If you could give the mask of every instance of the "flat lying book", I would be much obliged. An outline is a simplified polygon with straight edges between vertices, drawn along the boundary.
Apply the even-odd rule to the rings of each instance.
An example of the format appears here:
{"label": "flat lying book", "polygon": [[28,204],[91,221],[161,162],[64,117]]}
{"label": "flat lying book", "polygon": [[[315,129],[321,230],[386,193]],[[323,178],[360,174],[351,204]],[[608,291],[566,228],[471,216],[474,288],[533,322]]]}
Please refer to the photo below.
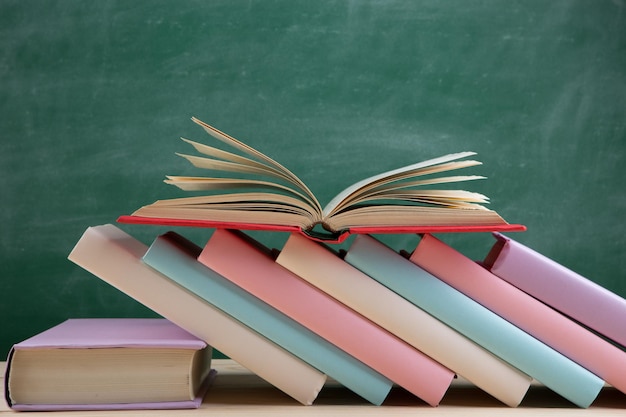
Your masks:
{"label": "flat lying book", "polygon": [[8,356],[5,383],[5,396],[10,407],[20,411],[69,410],[198,408],[214,374],[210,369],[212,347],[165,319],[70,319],[13,346]]}
{"label": "flat lying book", "polygon": [[493,273],[508,282],[547,304],[624,347],[626,347],[626,300],[618,295],[549,258],[502,234],[495,233],[496,242],[482,264]]}
{"label": "flat lying book", "polygon": [[165,182],[187,191],[209,192],[205,195],[156,201],[137,210],[131,216],[121,216],[117,221],[125,223],[224,228],[244,230],[267,230],[300,232],[314,239],[335,242],[342,242],[350,233],[408,233],[494,231],[525,231],[525,226],[507,223],[499,214],[483,206],[489,199],[481,194],[462,190],[436,189],[432,186],[485,178],[477,175],[439,175],[448,172],[479,165],[479,161],[465,159],[475,154],[471,152],[455,153],[413,164],[372,176],[349,186],[323,206],[302,180],[282,165],[255,149],[197,119],[193,118],[207,133],[238,151],[233,153],[185,139],[200,155],[180,155],[199,168],[234,174],[232,178],[221,176],[209,177],[167,176]]}

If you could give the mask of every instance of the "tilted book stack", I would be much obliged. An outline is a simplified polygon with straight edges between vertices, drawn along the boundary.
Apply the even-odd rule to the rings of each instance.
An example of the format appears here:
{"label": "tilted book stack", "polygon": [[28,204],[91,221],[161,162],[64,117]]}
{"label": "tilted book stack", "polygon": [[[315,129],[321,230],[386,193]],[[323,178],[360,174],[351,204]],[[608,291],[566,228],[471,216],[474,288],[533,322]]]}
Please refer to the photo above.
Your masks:
{"label": "tilted book stack", "polygon": [[[207,133],[237,150],[237,154],[185,139],[200,155],[181,155],[195,166],[221,172],[217,177],[167,177],[166,182],[188,191],[197,191],[205,194],[154,202],[118,219],[120,223],[216,228],[204,247],[199,247],[173,231],[157,237],[148,248],[112,224],[88,228],[68,258],[238,362],[302,404],[312,404],[329,376],[372,404],[381,405],[395,383],[414,395],[416,401],[437,406],[457,373],[510,408],[521,404],[533,378],[579,407],[588,407],[607,383],[626,394],[626,352],[615,345],[624,346],[624,328],[606,321],[626,322],[624,300],[504,236],[500,232],[523,231],[525,226],[510,223],[481,204],[488,202],[485,196],[467,191],[444,189],[447,184],[483,178],[477,176],[441,174],[478,165],[469,152],[449,155],[389,171],[349,186],[323,207],[299,178],[275,160],[194,118]],[[496,244],[483,262],[475,263],[433,237],[432,233],[495,232]],[[420,243],[410,256],[403,256],[369,235],[389,233],[422,234]],[[270,250],[245,233],[249,229],[291,233],[283,248]],[[353,236],[348,250],[336,251],[333,245]],[[610,313],[602,318],[588,312],[602,308],[610,302]],[[559,294],[558,287],[572,288],[567,295]],[[553,291],[544,291],[544,282],[552,282]],[[570,297],[585,301],[568,303]],[[595,333],[614,340],[611,344]]]}

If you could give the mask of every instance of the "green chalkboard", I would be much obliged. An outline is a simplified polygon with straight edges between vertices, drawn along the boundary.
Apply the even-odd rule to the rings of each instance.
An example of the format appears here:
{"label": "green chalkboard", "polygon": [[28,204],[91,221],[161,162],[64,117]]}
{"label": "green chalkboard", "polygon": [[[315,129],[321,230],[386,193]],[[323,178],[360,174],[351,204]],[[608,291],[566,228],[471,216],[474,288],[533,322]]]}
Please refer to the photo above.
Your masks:
{"label": "green chalkboard", "polygon": [[[472,172],[489,177],[469,187],[490,197],[492,207],[510,221],[529,227],[514,237],[625,297],[626,246],[624,168],[626,161],[626,6],[621,1],[292,1],[219,0],[207,1],[59,1],[5,0],[0,3],[0,305],[0,356],[14,343],[69,317],[154,316],[152,312],[69,262],[66,258],[86,227],[115,222],[116,218],[154,200],[181,194],[161,181],[166,174],[199,174],[173,153],[186,150],[179,136],[201,141],[209,138],[189,120],[193,115],[271,155],[297,173],[324,202],[349,183],[387,169],[452,152],[472,149],[485,164]],[[489,234],[444,236],[445,240],[475,259],[483,258],[493,241]],[[166,228],[120,225],[146,244]],[[417,242],[416,236],[384,236],[396,249],[409,248]],[[211,230],[177,229],[200,245],[208,239]],[[279,246],[284,236],[257,234],[267,244]]]}

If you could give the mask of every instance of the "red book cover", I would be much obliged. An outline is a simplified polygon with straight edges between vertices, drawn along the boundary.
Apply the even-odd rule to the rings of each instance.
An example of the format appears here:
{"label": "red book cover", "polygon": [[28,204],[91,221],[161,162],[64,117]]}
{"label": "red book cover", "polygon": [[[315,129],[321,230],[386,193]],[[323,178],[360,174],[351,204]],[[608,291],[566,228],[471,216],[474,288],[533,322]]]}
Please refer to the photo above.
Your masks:
{"label": "red book cover", "polygon": [[526,231],[526,226],[519,224],[484,225],[466,226],[408,226],[354,227],[337,233],[312,231],[304,230],[296,226],[246,223],[222,222],[199,220],[192,220],[169,218],[159,218],[124,215],[117,219],[118,223],[170,226],[246,230],[259,230],[281,232],[300,233],[313,240],[331,244],[342,242],[352,234],[404,234],[451,233],[486,232],[517,232]]}

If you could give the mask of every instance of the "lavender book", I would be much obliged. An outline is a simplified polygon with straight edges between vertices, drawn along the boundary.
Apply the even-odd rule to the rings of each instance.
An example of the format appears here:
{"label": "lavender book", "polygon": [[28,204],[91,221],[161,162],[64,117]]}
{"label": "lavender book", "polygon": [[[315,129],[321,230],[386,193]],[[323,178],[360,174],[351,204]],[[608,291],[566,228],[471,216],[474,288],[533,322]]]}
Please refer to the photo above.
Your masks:
{"label": "lavender book", "polygon": [[69,319],[12,347],[7,360],[5,383],[5,396],[10,407],[16,410],[85,410],[198,408],[215,372],[210,369],[212,350],[210,346],[165,319]]}

